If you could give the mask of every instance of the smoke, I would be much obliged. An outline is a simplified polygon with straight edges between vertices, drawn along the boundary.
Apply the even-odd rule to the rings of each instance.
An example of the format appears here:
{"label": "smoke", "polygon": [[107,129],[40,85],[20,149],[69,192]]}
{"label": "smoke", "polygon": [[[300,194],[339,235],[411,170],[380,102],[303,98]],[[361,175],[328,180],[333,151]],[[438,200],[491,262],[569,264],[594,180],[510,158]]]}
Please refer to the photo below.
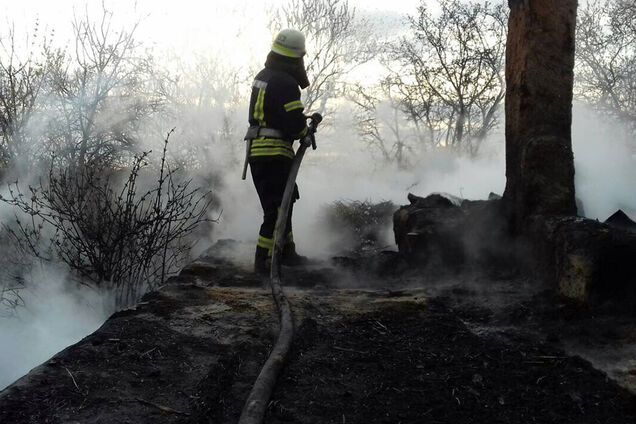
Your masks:
{"label": "smoke", "polygon": [[[0,234],[0,241],[3,247],[0,259],[0,359],[0,390],[64,348],[78,341],[98,328],[115,309],[114,298],[108,293],[100,292],[80,284],[68,274],[68,269],[60,264],[37,259],[24,254],[3,230]],[[0,224],[7,224],[15,219],[15,211],[4,203],[0,203]],[[2,188],[0,194],[6,197],[6,190]],[[1,291],[15,287],[16,291]]]}
{"label": "smoke", "polygon": [[[337,253],[333,249],[334,241],[340,240],[342,234],[335,234],[324,227],[326,207],[338,200],[365,200],[373,203],[390,201],[397,205],[408,204],[406,196],[410,192],[424,197],[432,192],[447,192],[459,197],[473,199],[486,199],[491,191],[502,193],[505,184],[503,155],[498,153],[475,159],[457,156],[450,153],[432,152],[421,157],[411,169],[401,170],[392,165],[382,165],[377,163],[368,147],[359,141],[353,127],[346,121],[320,130],[317,135],[318,150],[307,150],[297,181],[301,197],[294,205],[293,226],[294,236],[299,252],[319,259],[327,259]],[[225,174],[224,188],[220,194],[222,201],[223,213],[213,235],[214,240],[229,238],[255,244],[262,218],[260,204],[249,173],[246,181],[240,181],[240,171],[238,167]],[[392,229],[388,227],[385,233],[385,244],[393,247]],[[503,137],[500,133],[490,143],[503,144]]]}
{"label": "smoke", "polygon": [[113,310],[112,299],[87,287],[73,285],[63,268],[50,264],[42,264],[33,268],[29,276],[29,284],[20,293],[26,306],[16,309],[11,317],[0,318],[0,390],[61,350],[78,341],[98,328]]}
{"label": "smoke", "polygon": [[[296,242],[301,252],[324,260],[335,254],[332,243],[341,236],[324,227],[324,208],[337,200],[367,200],[371,202],[390,201],[397,205],[407,204],[406,195],[410,192],[423,197],[434,192],[445,192],[461,198],[474,200],[487,199],[490,191],[502,195],[505,187],[505,140],[502,132],[493,134],[484,147],[482,155],[473,159],[444,151],[428,152],[416,160],[412,168],[401,170],[392,165],[379,164],[368,147],[359,141],[351,123],[345,119],[317,133],[318,150],[307,152],[298,177],[301,199],[295,204],[293,225]],[[636,198],[633,194],[636,177],[636,158],[629,148],[626,128],[587,108],[577,105],[574,109],[573,134],[573,147],[575,156],[577,197],[581,200],[587,217],[603,220],[620,208],[636,218]],[[224,213],[215,228],[213,240],[229,238],[255,244],[262,217],[257,196],[249,175],[247,181],[240,181],[240,167],[235,167],[224,175],[224,188],[220,194]],[[391,227],[386,229],[386,246],[393,246]]]}
{"label": "smoke", "polygon": [[625,125],[607,116],[602,117],[585,105],[575,104],[573,112],[573,147],[575,159],[576,179],[576,191],[583,204],[585,216],[603,221],[620,208],[636,220],[636,147],[634,137]]}

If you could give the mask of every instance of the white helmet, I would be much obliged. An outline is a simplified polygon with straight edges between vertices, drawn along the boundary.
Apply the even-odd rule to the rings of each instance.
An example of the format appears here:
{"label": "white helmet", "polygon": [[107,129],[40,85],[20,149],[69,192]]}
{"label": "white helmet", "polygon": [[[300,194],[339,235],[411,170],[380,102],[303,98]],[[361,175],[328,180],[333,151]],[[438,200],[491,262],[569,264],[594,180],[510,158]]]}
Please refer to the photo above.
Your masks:
{"label": "white helmet", "polygon": [[305,37],[302,32],[294,29],[282,29],[276,36],[273,41],[271,50],[276,53],[286,57],[299,58],[303,57],[306,53],[305,46]]}

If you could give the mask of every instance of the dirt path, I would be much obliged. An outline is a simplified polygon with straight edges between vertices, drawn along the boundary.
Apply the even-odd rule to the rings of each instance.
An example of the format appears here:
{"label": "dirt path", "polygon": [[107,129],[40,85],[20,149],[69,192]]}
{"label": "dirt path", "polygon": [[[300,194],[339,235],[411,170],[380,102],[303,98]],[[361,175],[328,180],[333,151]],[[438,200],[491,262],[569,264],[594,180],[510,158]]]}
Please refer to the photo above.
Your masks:
{"label": "dirt path", "polygon": [[[474,331],[467,323],[467,317],[480,317],[481,313],[424,289],[380,290],[333,288],[334,275],[316,270],[293,276],[304,287],[288,288],[298,330],[291,357],[272,400],[266,423],[276,423],[632,423],[636,422],[635,398],[579,357],[570,357],[540,338],[521,332],[495,336]],[[115,314],[95,333],[57,355],[0,394],[0,423],[145,423],[168,422],[199,423],[236,423],[244,401],[276,334],[276,315],[268,293],[254,276],[228,264],[203,261],[193,266],[161,290],[148,295],[136,309]]]}

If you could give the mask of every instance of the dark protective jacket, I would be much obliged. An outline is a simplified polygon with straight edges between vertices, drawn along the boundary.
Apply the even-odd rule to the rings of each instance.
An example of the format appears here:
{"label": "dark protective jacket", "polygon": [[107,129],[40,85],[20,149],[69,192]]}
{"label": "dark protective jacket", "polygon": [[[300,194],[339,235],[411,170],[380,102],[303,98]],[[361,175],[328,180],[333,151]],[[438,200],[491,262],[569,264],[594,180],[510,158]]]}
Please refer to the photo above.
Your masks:
{"label": "dark protective jacket", "polygon": [[282,133],[280,138],[266,137],[260,137],[253,140],[250,155],[250,162],[270,159],[275,157],[293,159],[294,153],[292,146],[293,140],[303,138],[307,133],[306,119],[303,113],[304,107],[300,99],[299,81],[281,66],[271,65],[264,68],[258,73],[253,83],[249,109],[249,120],[250,126],[258,126],[277,130]]}

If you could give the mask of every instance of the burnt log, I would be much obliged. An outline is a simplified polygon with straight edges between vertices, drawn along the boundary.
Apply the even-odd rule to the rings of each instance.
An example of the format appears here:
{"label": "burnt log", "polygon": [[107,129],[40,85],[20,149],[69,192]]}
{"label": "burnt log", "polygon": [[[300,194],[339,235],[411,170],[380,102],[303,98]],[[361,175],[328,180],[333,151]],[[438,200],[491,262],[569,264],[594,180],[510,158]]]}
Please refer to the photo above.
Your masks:
{"label": "burnt log", "polygon": [[408,197],[410,205],[401,207],[394,215],[394,228],[395,240],[399,250],[403,254],[413,263],[450,266],[455,266],[464,263],[464,251],[461,240],[463,225],[465,221],[465,212],[461,207],[461,202],[458,204],[448,197],[440,194],[433,194],[424,198],[409,193]]}
{"label": "burnt log", "polygon": [[456,271],[469,266],[492,268],[508,268],[512,265],[516,265],[519,261],[509,257],[516,250],[508,248],[513,242],[507,233],[506,222],[501,209],[501,200],[475,201],[464,200],[445,194],[432,194],[426,197],[419,197],[409,193],[410,205],[402,206],[394,215],[394,235],[399,251],[411,265],[436,270],[447,270]]}

